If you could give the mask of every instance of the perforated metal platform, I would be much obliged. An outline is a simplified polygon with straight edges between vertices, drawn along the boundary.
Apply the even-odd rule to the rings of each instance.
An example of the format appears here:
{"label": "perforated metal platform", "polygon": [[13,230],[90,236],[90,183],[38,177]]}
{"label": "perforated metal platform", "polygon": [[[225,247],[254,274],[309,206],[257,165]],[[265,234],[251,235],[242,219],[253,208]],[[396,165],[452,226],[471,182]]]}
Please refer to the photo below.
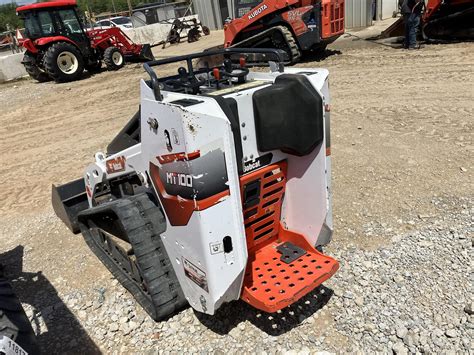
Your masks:
{"label": "perforated metal platform", "polygon": [[[275,312],[293,303],[308,293],[328,279],[338,270],[339,265],[336,260],[317,251],[308,244],[301,235],[281,229],[280,238],[257,250],[249,256],[249,260],[245,276],[243,292],[241,298],[253,306],[267,312]],[[306,250],[305,254],[287,265],[282,259],[282,254],[277,250],[278,246],[287,241],[295,242],[299,238],[298,246]]]}
{"label": "perforated metal platform", "polygon": [[247,244],[249,248],[249,256],[241,298],[246,302],[259,309],[268,312],[275,312],[293,303],[310,292],[332,276],[339,269],[339,263],[334,259],[319,252],[307,242],[303,235],[285,229],[280,222],[281,206],[286,184],[286,161],[259,170],[245,176],[241,180],[241,185],[247,240]]}

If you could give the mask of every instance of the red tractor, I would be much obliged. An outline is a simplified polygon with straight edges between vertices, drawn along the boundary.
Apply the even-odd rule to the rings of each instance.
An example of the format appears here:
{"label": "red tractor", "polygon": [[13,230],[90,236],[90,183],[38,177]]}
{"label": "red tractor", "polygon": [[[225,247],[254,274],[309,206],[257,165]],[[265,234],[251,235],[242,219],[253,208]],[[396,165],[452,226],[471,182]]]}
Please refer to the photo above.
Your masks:
{"label": "red tractor", "polygon": [[297,63],[303,52],[311,50],[322,52],[328,44],[335,40],[344,33],[344,0],[235,0],[235,13],[238,18],[229,22],[224,26],[225,34],[225,47],[262,48],[275,48],[283,50],[288,54],[287,63]]}
{"label": "red tractor", "polygon": [[22,41],[22,45],[26,50],[23,61],[26,70],[30,76],[41,82],[52,79],[57,82],[67,82],[77,80],[85,69],[91,72],[99,71],[103,60],[109,70],[118,70],[124,65],[126,60],[141,60],[145,61],[154,59],[149,44],[136,44],[118,28],[98,29],[85,30],[77,11],[77,5],[75,0],[58,1],[37,3],[17,8],[17,13],[24,21],[26,39]]}

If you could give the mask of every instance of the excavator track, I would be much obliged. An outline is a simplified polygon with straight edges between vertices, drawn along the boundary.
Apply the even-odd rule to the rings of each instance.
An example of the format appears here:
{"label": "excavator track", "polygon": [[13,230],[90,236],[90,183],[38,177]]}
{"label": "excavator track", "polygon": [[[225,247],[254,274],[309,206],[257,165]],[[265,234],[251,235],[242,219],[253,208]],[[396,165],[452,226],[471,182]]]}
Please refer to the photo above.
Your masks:
{"label": "excavator track", "polygon": [[470,8],[440,17],[437,18],[430,21],[423,26],[422,30],[424,38],[428,40],[446,40],[450,41],[455,40],[474,40],[474,29],[472,24],[474,23],[474,7],[470,7]]}
{"label": "excavator track", "polygon": [[[295,39],[293,35],[289,29],[283,26],[277,26],[276,28],[282,33],[283,37],[284,40],[291,53],[291,62],[292,64],[296,63],[300,60],[301,56],[301,53],[299,49]],[[283,50],[288,51],[287,50],[283,48],[278,48]],[[275,41],[274,44],[276,44]]]}
{"label": "excavator track", "polygon": [[[275,26],[256,35],[245,39],[231,46],[231,48],[257,48],[264,43],[271,42],[275,48],[284,50],[288,56],[283,64],[294,64],[300,61],[301,56],[301,52],[293,35],[289,29],[284,26]],[[264,64],[269,60],[264,56],[263,58],[253,58],[252,63],[254,65]],[[275,38],[275,32],[279,32],[281,37],[282,38]]]}
{"label": "excavator track", "polygon": [[81,231],[87,244],[101,261],[117,279],[134,297],[154,320],[162,320],[184,307],[187,303],[171,264],[160,236],[166,230],[166,221],[163,213],[159,207],[155,205],[149,195],[145,193],[106,203],[80,213],[78,217]]}

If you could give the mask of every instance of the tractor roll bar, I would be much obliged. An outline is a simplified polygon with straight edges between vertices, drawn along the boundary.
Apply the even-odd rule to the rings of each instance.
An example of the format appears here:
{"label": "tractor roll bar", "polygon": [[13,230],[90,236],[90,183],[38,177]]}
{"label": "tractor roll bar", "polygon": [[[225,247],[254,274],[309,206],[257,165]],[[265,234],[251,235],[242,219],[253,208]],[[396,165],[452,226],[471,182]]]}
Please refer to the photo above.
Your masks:
{"label": "tractor roll bar", "polygon": [[192,60],[195,59],[220,55],[245,54],[269,54],[275,57],[278,64],[279,71],[283,73],[284,67],[284,56],[286,53],[282,50],[267,48],[221,48],[223,49],[211,50],[191,54],[173,57],[157,60],[146,62],[143,66],[150,77],[153,91],[156,100],[161,102],[162,97],[157,74],[152,68],[153,67],[177,62],[186,61],[189,75],[194,75],[194,69]]}

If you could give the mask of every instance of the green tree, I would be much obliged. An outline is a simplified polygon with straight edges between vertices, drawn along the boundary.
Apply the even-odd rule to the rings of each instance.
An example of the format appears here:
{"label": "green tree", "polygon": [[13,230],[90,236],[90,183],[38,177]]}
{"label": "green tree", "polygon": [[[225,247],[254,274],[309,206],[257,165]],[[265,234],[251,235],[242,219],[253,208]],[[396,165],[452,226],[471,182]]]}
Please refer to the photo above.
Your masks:
{"label": "green tree", "polygon": [[16,15],[16,11],[17,5],[14,3],[9,3],[11,4],[0,5],[0,32],[6,31],[8,26],[12,29],[16,29],[17,28],[22,27],[21,21]]}

